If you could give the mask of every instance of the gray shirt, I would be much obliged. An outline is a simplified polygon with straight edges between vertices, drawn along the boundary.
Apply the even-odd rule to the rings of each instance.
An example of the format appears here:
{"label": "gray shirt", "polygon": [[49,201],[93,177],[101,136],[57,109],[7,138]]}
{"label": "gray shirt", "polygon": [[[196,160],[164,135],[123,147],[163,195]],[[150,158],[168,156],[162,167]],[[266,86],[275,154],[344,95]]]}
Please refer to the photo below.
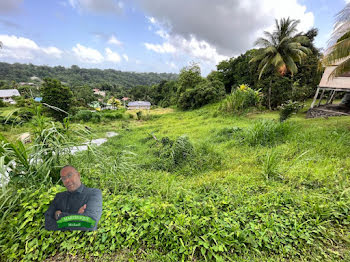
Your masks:
{"label": "gray shirt", "polygon": [[[54,199],[45,213],[45,229],[50,230],[74,230],[91,231],[97,229],[97,224],[101,216],[102,212],[102,192],[98,189],[85,187],[82,183],[81,185],[76,191],[72,192],[67,191],[56,194]],[[78,215],[78,210],[86,203],[86,209],[82,215],[87,216],[95,220],[97,222],[93,228],[75,227],[70,227],[58,228],[55,217],[54,216],[56,211],[58,210],[62,211],[60,218],[71,215]]]}

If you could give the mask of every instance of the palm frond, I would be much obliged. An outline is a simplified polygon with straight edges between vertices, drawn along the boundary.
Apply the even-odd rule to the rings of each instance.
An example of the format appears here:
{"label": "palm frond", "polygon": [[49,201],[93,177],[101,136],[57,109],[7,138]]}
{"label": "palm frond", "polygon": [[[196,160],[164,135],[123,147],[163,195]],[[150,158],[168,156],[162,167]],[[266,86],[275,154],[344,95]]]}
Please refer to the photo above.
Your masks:
{"label": "palm frond", "polygon": [[349,72],[350,70],[350,57],[347,58],[349,59],[347,59],[338,65],[332,72],[328,78],[329,79],[331,79],[340,75],[346,72]]}
{"label": "palm frond", "polygon": [[350,52],[350,37],[349,37],[337,43],[332,47],[328,50],[330,50],[330,53],[327,54],[323,60],[324,64],[328,65],[333,63],[342,58],[349,56]]}
{"label": "palm frond", "polygon": [[296,74],[298,71],[297,67],[294,61],[291,56],[286,56],[285,59],[286,66],[288,70],[289,71],[290,71],[292,75]]}
{"label": "palm frond", "polygon": [[265,47],[265,48],[272,45],[272,43],[268,40],[264,38],[259,38],[255,41],[254,45],[257,46]]}

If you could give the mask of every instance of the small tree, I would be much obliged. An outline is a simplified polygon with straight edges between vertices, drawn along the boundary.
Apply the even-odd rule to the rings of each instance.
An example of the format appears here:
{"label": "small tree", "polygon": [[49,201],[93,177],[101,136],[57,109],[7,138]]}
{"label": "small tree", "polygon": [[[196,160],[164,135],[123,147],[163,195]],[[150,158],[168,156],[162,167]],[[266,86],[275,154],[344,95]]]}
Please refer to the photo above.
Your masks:
{"label": "small tree", "polygon": [[118,108],[119,106],[120,108],[121,104],[120,100],[117,99],[112,96],[108,101],[108,104],[111,104],[113,108],[119,109]]}
{"label": "small tree", "polygon": [[[63,120],[67,115],[66,111],[67,113],[71,107],[72,99],[73,95],[69,87],[63,86],[59,80],[49,78],[45,78],[42,87],[42,103],[45,103],[49,105],[49,111],[52,117],[59,121],[63,122]],[[56,107],[57,109],[52,108]]]}
{"label": "small tree", "polygon": [[203,79],[201,76],[201,72],[200,67],[196,64],[194,63],[190,65],[190,66],[182,68],[179,75],[178,81],[177,98],[179,99],[182,93],[184,93],[186,90],[195,88],[195,86],[199,84]]}

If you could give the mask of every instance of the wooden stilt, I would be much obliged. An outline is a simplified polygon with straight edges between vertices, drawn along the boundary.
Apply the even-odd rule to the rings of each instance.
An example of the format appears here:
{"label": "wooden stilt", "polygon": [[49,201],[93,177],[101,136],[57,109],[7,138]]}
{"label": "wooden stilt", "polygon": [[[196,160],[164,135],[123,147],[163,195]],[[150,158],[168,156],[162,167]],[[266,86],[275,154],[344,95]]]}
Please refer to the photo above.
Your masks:
{"label": "wooden stilt", "polygon": [[334,89],[330,98],[330,104],[332,104],[335,97],[335,95],[336,91]]}
{"label": "wooden stilt", "polygon": [[330,102],[333,92],[333,90],[330,90],[329,95],[328,93],[328,98],[326,100],[326,104],[327,106]]}
{"label": "wooden stilt", "polygon": [[312,104],[311,104],[310,108],[313,108],[318,96],[319,91],[319,87],[318,87],[315,94]]}
{"label": "wooden stilt", "polygon": [[325,90],[323,88],[319,101],[318,106],[320,106],[324,95]]}

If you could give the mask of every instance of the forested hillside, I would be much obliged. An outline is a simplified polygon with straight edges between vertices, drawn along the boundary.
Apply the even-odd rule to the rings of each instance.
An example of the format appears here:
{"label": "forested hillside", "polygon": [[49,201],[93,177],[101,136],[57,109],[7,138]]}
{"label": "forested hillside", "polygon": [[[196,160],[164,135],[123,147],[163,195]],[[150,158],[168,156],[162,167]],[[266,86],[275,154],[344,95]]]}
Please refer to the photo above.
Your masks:
{"label": "forested hillside", "polygon": [[12,64],[4,63],[0,63],[0,80],[3,80],[19,82],[31,82],[31,77],[35,76],[42,79],[46,77],[55,78],[70,85],[88,84],[91,86],[99,86],[103,84],[111,84],[126,88],[141,85],[152,85],[160,82],[163,80],[173,80],[177,78],[177,74],[165,73],[146,73],[126,72],[110,69],[103,70],[99,69],[89,69],[79,68],[78,66],[74,65],[69,68],[66,68],[62,66],[48,67],[50,66],[38,66],[31,64],[22,64],[16,63]]}

